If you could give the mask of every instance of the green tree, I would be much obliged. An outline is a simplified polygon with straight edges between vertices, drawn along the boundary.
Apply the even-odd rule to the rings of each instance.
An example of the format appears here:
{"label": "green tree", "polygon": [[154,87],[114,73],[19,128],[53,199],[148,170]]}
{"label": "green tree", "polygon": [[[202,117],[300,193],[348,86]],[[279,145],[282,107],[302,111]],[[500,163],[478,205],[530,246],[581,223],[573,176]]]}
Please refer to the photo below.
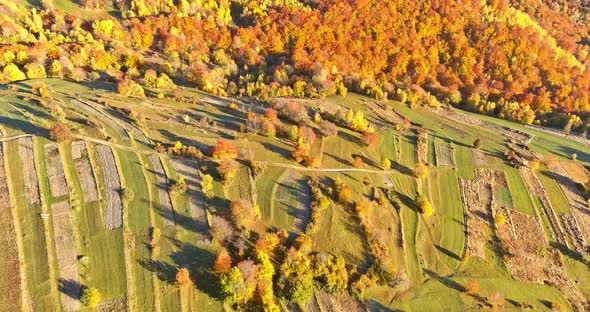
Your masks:
{"label": "green tree", "polygon": [[220,280],[221,287],[221,291],[224,297],[225,302],[231,305],[239,303],[244,303],[248,289],[244,282],[243,275],[237,267],[233,267],[230,271],[222,276]]}

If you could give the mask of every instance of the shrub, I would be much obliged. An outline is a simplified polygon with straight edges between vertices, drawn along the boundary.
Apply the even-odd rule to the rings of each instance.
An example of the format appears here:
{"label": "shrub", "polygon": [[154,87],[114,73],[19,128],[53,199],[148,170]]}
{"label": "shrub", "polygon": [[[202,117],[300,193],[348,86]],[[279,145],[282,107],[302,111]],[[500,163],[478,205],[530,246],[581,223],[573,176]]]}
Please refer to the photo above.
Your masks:
{"label": "shrub", "polygon": [[494,217],[494,221],[497,226],[501,226],[505,224],[506,222],[506,217],[501,213],[497,213]]}
{"label": "shrub", "polygon": [[294,102],[289,102],[279,108],[279,114],[285,118],[288,119],[297,124],[304,124],[309,122],[309,117],[306,109],[304,105]]}
{"label": "shrub", "polygon": [[25,74],[14,64],[10,63],[11,64],[6,65],[3,71],[3,74],[7,80],[8,79],[11,82],[15,81],[24,80],[27,78]]}
{"label": "shrub", "polygon": [[473,147],[477,149],[479,149],[481,146],[481,141],[478,137],[473,143]]}
{"label": "shrub", "polygon": [[418,178],[421,179],[426,177],[428,173],[428,167],[423,163],[417,163],[414,168],[413,171],[414,175]]}
{"label": "shrub", "polygon": [[505,299],[503,295],[502,295],[498,292],[494,292],[487,297],[487,303],[492,306],[500,306],[504,305]]}
{"label": "shrub", "polygon": [[246,200],[241,199],[239,200],[235,200],[230,203],[230,212],[232,216],[234,223],[237,228],[249,230],[253,228],[255,224],[257,216],[257,212],[254,206],[250,202]]}
{"label": "shrub", "polygon": [[201,183],[202,191],[204,195],[207,199],[209,199],[213,198],[214,194],[213,189],[213,178],[211,175],[207,174],[203,174],[201,177],[202,181]]}
{"label": "shrub", "polygon": [[217,159],[234,159],[238,157],[238,152],[236,147],[232,144],[221,138],[219,138],[214,146],[210,150],[210,154],[212,158]]}
{"label": "shrub", "polygon": [[337,136],[338,132],[338,130],[337,126],[333,123],[327,120],[321,120],[319,124],[319,130],[320,134],[324,137],[330,137]]}
{"label": "shrub", "polygon": [[346,204],[349,203],[352,197],[352,190],[349,186],[338,180],[334,184],[334,190],[336,191],[336,195],[338,202],[342,204]]}
{"label": "shrub", "polygon": [[229,238],[233,235],[233,230],[231,224],[224,218],[220,216],[215,215],[211,218],[210,229],[210,233],[213,239],[223,245],[227,240]]}
{"label": "shrub", "polygon": [[52,140],[59,142],[63,142],[71,140],[72,136],[72,134],[69,128],[63,124],[61,123],[56,123],[50,128],[49,135]]}
{"label": "shrub", "polygon": [[378,139],[378,134],[374,132],[365,131],[362,136],[362,140],[365,145],[370,148],[374,148],[378,145],[379,137]]}
{"label": "shrub", "polygon": [[528,162],[528,167],[532,170],[534,171],[539,169],[540,167],[540,161],[537,159],[533,159],[529,161]]}
{"label": "shrub", "polygon": [[357,156],[353,158],[353,166],[356,168],[360,168],[362,167],[364,162],[363,161],[361,157]]}
{"label": "shrub", "polygon": [[480,285],[478,281],[476,280],[468,280],[464,287],[464,292],[470,295],[474,295],[480,292]]}
{"label": "shrub", "polygon": [[232,260],[230,254],[224,249],[222,249],[217,255],[214,262],[214,271],[219,274],[227,273],[231,270]]}
{"label": "shrub", "polygon": [[387,170],[391,169],[391,162],[389,158],[383,158],[381,162],[381,167],[384,169],[382,170]]}
{"label": "shrub", "polygon": [[420,211],[420,212],[426,216],[429,216],[433,214],[433,209],[431,203],[427,200],[425,196],[421,194],[420,194],[416,196],[415,201],[416,205]]}
{"label": "shrub", "polygon": [[179,287],[183,288],[192,285],[193,283],[190,277],[190,274],[187,268],[182,268],[177,271],[175,278],[176,283]]}
{"label": "shrub", "polygon": [[91,307],[92,308],[97,306],[101,300],[101,295],[98,289],[93,287],[91,288],[85,288],[82,293],[81,300],[82,304],[87,307]]}
{"label": "shrub", "polygon": [[39,84],[36,84],[32,86],[31,92],[43,98],[49,97],[50,93],[50,91],[44,82]]}
{"label": "shrub", "polygon": [[180,176],[173,184],[169,186],[170,193],[171,192],[185,192],[187,188],[187,185],[184,179],[184,177]]}
{"label": "shrub", "polygon": [[228,183],[234,178],[236,173],[239,168],[239,165],[235,160],[231,159],[223,159],[217,166],[217,171],[221,178],[223,182],[224,183]]}
{"label": "shrub", "polygon": [[143,87],[140,85],[129,79],[124,79],[124,80],[118,83],[117,85],[117,89],[118,93],[127,96],[137,96],[144,97],[145,95]]}

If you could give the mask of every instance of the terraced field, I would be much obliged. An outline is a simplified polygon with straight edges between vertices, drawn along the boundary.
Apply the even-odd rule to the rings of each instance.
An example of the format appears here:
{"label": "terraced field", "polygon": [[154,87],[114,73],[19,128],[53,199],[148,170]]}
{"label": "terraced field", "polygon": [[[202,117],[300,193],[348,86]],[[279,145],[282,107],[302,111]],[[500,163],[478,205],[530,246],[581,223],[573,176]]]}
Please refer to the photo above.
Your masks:
{"label": "terraced field", "polygon": [[[307,127],[319,136],[308,148],[320,163],[306,168],[293,160],[290,153],[299,143],[283,135],[268,137],[239,131],[248,119],[247,111],[227,108],[232,99],[216,98],[180,86],[178,93],[194,101],[187,103],[170,98],[128,99],[71,82],[44,80],[52,91],[52,98],[66,114],[61,120],[39,104],[30,90],[33,80],[2,91],[0,127],[0,255],[0,311],[65,311],[84,310],[79,297],[85,287],[97,288],[102,296],[100,311],[221,311],[231,309],[224,303],[213,264],[219,251],[226,248],[237,255],[263,243],[257,239],[284,229],[287,233],[284,250],[299,244],[298,237],[310,238],[310,257],[331,255],[343,258],[352,283],[369,274],[381,257],[385,257],[392,273],[390,283],[369,284],[362,296],[344,292],[337,295],[325,293],[317,282],[310,302],[280,304],[283,310],[322,311],[388,310],[421,311],[460,311],[488,307],[487,298],[497,291],[505,298],[504,309],[516,311],[528,307],[536,311],[550,310],[553,303],[574,311],[587,311],[590,294],[589,252],[590,237],[589,212],[580,184],[588,178],[585,160],[590,151],[585,145],[517,124],[446,109],[435,111],[420,107],[413,109],[394,101],[376,102],[358,95],[326,99],[325,109],[362,109],[378,137],[374,146],[365,146],[363,134],[340,124],[337,135],[320,137],[318,125],[310,120]],[[517,167],[503,155],[513,134],[507,127],[531,134],[530,149],[541,163],[540,169]],[[236,146],[236,169],[232,178],[224,182],[218,167],[223,160],[208,156],[219,137]],[[236,201],[249,203],[255,211],[254,223],[246,236],[234,218]],[[73,139],[57,143],[48,139],[48,130],[58,119],[73,131]],[[178,153],[154,150],[153,141],[168,147],[179,144],[196,148],[205,155],[186,158]],[[330,205],[318,214],[312,186],[315,180]],[[175,274],[182,268],[188,269],[193,285],[179,288]],[[478,280],[481,289],[477,295],[467,295],[463,289],[468,280]],[[432,205],[433,215],[423,214],[415,198],[420,194]],[[222,217],[232,232],[220,242],[224,229],[210,221]],[[146,119],[140,124],[133,122],[124,111],[140,111]],[[566,160],[563,148],[578,150],[579,161]],[[350,189],[350,198],[343,201],[338,192],[339,182]],[[310,114],[319,104],[313,101],[292,100],[305,105]],[[414,171],[421,162],[427,166],[425,177],[417,177]],[[371,203],[365,212],[357,207],[363,199]],[[408,128],[398,127],[406,117],[413,124]],[[262,111],[255,103],[243,102],[254,111]],[[472,147],[477,137],[483,142],[479,150]],[[185,181],[184,189],[174,183],[179,181]]]}

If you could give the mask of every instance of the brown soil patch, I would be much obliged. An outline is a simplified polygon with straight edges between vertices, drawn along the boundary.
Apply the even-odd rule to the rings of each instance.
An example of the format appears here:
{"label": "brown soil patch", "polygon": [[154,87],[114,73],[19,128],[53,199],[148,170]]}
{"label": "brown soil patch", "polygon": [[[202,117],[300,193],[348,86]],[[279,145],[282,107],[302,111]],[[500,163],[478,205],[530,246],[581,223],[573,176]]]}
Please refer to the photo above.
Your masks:
{"label": "brown soil patch", "polygon": [[560,162],[560,163],[562,167],[567,173],[569,178],[570,178],[576,183],[587,183],[590,178],[590,174],[580,163],[574,162]]}
{"label": "brown soil patch", "polygon": [[317,301],[321,307],[321,311],[332,312],[367,312],[367,307],[361,302],[356,300],[349,295],[344,293],[336,294],[330,294],[322,290],[322,291],[317,292]]}
{"label": "brown soil patch", "polygon": [[489,162],[486,156],[481,150],[477,149],[471,149],[472,153],[472,156],[474,164],[478,167],[489,166]]}
{"label": "brown soil patch", "polygon": [[98,193],[95,179],[94,175],[93,170],[88,157],[88,153],[86,145],[84,141],[77,141],[72,143],[72,154],[84,198],[84,201],[87,203],[92,202],[98,200]]}
{"label": "brown soil patch", "polygon": [[154,172],[157,178],[157,182],[159,198],[159,208],[163,214],[165,221],[165,226],[175,226],[174,217],[174,212],[170,196],[167,189],[168,187],[168,178],[165,173],[161,160],[158,156],[152,154],[149,158],[154,168]]}
{"label": "brown soil patch", "polygon": [[107,300],[101,301],[97,307],[95,308],[97,312],[123,312],[127,311],[127,297],[125,296],[121,296],[119,297]]}
{"label": "brown soil patch", "polygon": [[476,178],[472,180],[468,179],[460,179],[460,183],[462,200],[465,211],[465,219],[467,227],[466,244],[466,252],[471,255],[485,258],[484,249],[486,240],[485,233],[485,227],[492,225],[491,208],[493,196],[491,181],[492,181],[492,175],[490,170],[476,169]]}
{"label": "brown soil patch", "polygon": [[[587,311],[588,304],[568,276],[565,270],[558,251],[550,249],[543,230],[538,218],[519,213],[513,210],[504,209],[502,213],[506,213],[511,224],[507,224],[497,227],[498,236],[503,244],[503,253],[504,259],[512,275],[516,279],[531,282],[548,284],[557,288],[566,298],[572,305],[576,311]],[[515,231],[509,231],[510,226]]]}
{"label": "brown soil patch", "polygon": [[24,177],[26,197],[29,204],[32,205],[36,204],[40,204],[40,197],[37,172],[34,159],[33,142],[31,137],[24,137],[18,139],[18,148],[22,166],[22,173]]}
{"label": "brown soil patch", "polygon": [[552,173],[554,179],[558,182],[568,201],[569,206],[573,212],[573,216],[579,224],[582,230],[586,242],[590,241],[590,210],[587,203],[582,194],[581,190],[575,182],[567,176],[569,175],[558,162],[552,162],[548,164],[548,166]]}
{"label": "brown soil patch", "polygon": [[435,149],[436,161],[436,166],[455,166],[454,150],[449,144],[445,142],[441,142],[437,140],[434,145]]}
{"label": "brown soil patch", "polygon": [[428,151],[428,131],[423,129],[418,129],[417,138],[417,159],[419,163],[427,163],[428,161],[427,153]]}
{"label": "brown soil patch", "polygon": [[200,177],[197,167],[197,163],[186,159],[174,159],[172,163],[174,168],[180,175],[184,177],[188,187],[187,192],[189,196],[189,205],[192,218],[194,222],[196,231],[205,237],[209,237],[208,231],[209,227],[206,214],[203,196],[201,192]]}
{"label": "brown soil patch", "polygon": [[51,143],[44,146],[46,168],[50,186],[50,192],[53,197],[59,197],[63,196],[68,195],[68,188],[62,163],[58,147],[56,143]]}
{"label": "brown soil patch", "polygon": [[567,247],[567,242],[565,234],[562,228],[555,212],[549,199],[548,195],[542,185],[538,178],[533,171],[525,167],[521,167],[519,171],[521,175],[529,193],[536,195],[539,199],[544,210],[548,218],[554,233],[556,233],[556,238],[559,243]]}
{"label": "brown soil patch", "polygon": [[564,214],[561,216],[566,230],[572,239],[574,246],[575,250],[582,254],[586,255],[590,255],[590,247],[586,243],[581,229],[577,221],[572,214]]}
{"label": "brown soil patch", "polygon": [[0,142],[0,249],[2,250],[0,258],[0,265],[2,276],[0,279],[0,307],[9,311],[20,311],[22,303],[21,288],[21,280],[19,266],[19,257],[16,239],[16,234],[13,222],[14,219],[12,213],[9,190],[8,188],[4,162],[3,147]]}
{"label": "brown soil patch", "polygon": [[76,298],[80,295],[80,287],[78,274],[76,246],[73,233],[71,218],[71,210],[68,202],[62,202],[51,205],[54,231],[54,237],[59,273],[61,297],[61,302],[66,311],[74,311],[79,309],[80,303]]}
{"label": "brown soil patch", "polygon": [[98,156],[103,175],[106,194],[106,206],[103,212],[103,221],[106,230],[113,230],[122,226],[122,203],[120,195],[121,185],[120,179],[113,153],[109,146],[102,145],[97,147]]}

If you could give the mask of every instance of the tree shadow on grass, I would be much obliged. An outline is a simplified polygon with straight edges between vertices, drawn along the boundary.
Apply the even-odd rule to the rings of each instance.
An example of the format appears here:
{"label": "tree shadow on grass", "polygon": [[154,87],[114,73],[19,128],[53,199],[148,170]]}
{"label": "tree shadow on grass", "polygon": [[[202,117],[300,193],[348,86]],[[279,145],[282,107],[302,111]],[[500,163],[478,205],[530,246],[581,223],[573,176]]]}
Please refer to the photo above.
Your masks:
{"label": "tree shadow on grass", "polygon": [[324,154],[332,158],[338,162],[344,164],[346,166],[352,166],[352,164],[351,162],[340,157],[334,154],[329,153],[325,152]]}
{"label": "tree shadow on grass", "polygon": [[291,152],[284,148],[278,146],[271,143],[263,142],[265,143],[261,143],[264,147],[266,149],[272,152],[280,155],[287,159],[290,159],[291,157]]}
{"label": "tree shadow on grass", "polygon": [[403,310],[393,309],[390,308],[385,306],[378,302],[372,299],[368,299],[366,303],[367,307],[368,307],[368,311],[375,312],[403,312]]}
{"label": "tree shadow on grass", "polygon": [[456,260],[461,260],[461,259],[458,255],[443,247],[437,244],[435,244],[436,249],[438,250],[449,257]]}
{"label": "tree shadow on grass", "polygon": [[206,293],[213,298],[220,298],[218,283],[218,277],[212,272],[211,268],[215,259],[215,255],[210,251],[199,247],[173,238],[169,238],[174,245],[179,249],[170,255],[170,257],[178,267],[185,267],[189,269],[191,277],[198,289]]}
{"label": "tree shadow on grass", "polygon": [[396,191],[394,191],[397,197],[402,203],[413,211],[417,213],[420,213],[419,209],[416,207],[414,199],[413,199],[406,195],[400,192]]}
{"label": "tree shadow on grass", "polygon": [[557,249],[564,255],[576,261],[578,261],[585,265],[589,265],[590,263],[584,259],[584,257],[582,254],[575,250],[571,249],[564,245],[554,241],[550,241],[550,246]]}
{"label": "tree shadow on grass", "polygon": [[210,270],[216,256],[210,251],[168,236],[166,237],[178,250],[168,255],[171,262],[166,261],[147,259],[138,260],[139,264],[149,271],[155,273],[158,279],[170,285],[175,284],[176,274],[180,268],[188,268],[191,278],[197,288],[213,298],[220,298],[218,286],[218,277]]}
{"label": "tree shadow on grass", "polygon": [[10,117],[0,115],[0,123],[6,127],[16,130],[21,131],[28,134],[33,134],[47,136],[48,134],[48,130],[40,127],[27,121]]}
{"label": "tree shadow on grass", "polygon": [[60,278],[58,281],[58,287],[59,291],[63,293],[69,297],[75,299],[79,299],[81,294],[81,288],[82,288],[81,284],[77,281]]}
{"label": "tree shadow on grass", "polygon": [[344,131],[338,131],[338,137],[355,144],[361,146],[363,145],[362,141],[360,139],[349,133]]}

